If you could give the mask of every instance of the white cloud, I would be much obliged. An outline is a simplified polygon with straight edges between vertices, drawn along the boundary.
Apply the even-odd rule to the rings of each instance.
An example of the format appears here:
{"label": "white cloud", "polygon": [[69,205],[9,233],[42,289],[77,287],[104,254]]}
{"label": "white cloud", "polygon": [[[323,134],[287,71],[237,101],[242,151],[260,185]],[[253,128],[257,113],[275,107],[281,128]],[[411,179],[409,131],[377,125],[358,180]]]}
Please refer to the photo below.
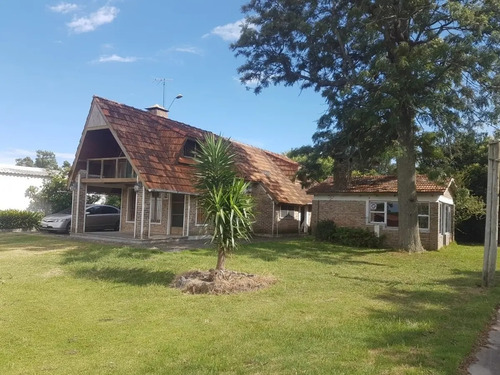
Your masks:
{"label": "white cloud", "polygon": [[74,12],[80,8],[77,4],[61,2],[57,5],[53,6],[49,6],[49,9],[54,12],[64,14]]}
{"label": "white cloud", "polygon": [[201,50],[199,48],[190,46],[186,46],[188,47],[177,47],[172,49],[176,52],[187,53],[198,55],[202,55],[203,54]]}
{"label": "white cloud", "polygon": [[71,163],[72,163],[75,156],[75,154],[73,153],[65,153],[55,152],[56,159],[58,159],[58,161],[61,165],[61,161],[59,160],[65,160],[70,162]]}
{"label": "white cloud", "polygon": [[129,63],[137,61],[139,59],[136,57],[124,57],[114,54],[112,55],[104,55],[99,57],[99,59],[92,61],[98,63],[116,62],[125,63]]}
{"label": "white cloud", "polygon": [[86,17],[75,18],[70,22],[67,25],[73,32],[78,33],[82,33],[94,31],[98,27],[105,24],[110,23],[116,18],[119,11],[119,9],[115,7],[111,6],[104,6],[99,9],[95,12]]}
{"label": "white cloud", "polygon": [[235,22],[213,28],[209,33],[204,35],[203,37],[207,37],[211,35],[215,35],[221,37],[223,40],[232,42],[238,40],[241,34],[241,27],[244,23],[246,19],[241,19]]}
{"label": "white cloud", "polygon": [[257,78],[253,78],[242,82],[240,78],[241,77],[233,77],[234,80],[239,83],[243,85],[247,88],[251,88],[252,89],[258,86],[261,82],[261,80]]}

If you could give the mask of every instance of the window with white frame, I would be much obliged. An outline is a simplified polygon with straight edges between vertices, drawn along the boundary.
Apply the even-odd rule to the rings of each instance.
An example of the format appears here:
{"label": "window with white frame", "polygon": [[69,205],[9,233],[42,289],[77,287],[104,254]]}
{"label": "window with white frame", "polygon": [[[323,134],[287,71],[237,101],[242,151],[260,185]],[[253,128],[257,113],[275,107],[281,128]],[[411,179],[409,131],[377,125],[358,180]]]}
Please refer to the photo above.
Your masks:
{"label": "window with white frame", "polygon": [[386,220],[385,216],[386,208],[386,203],[384,202],[380,202],[370,201],[369,204],[370,213],[369,216],[370,223],[381,224],[385,224]]}
{"label": "window with white frame", "polygon": [[[398,202],[392,201],[369,201],[369,222],[372,224],[384,224],[388,227],[398,228],[399,222],[399,207]],[[420,229],[429,229],[429,203],[423,202],[418,204],[418,221]]]}
{"label": "window with white frame", "polygon": [[196,203],[196,210],[195,225],[200,226],[206,225],[206,217],[205,212],[199,200],[197,200]]}
{"label": "window with white frame", "polygon": [[295,216],[295,206],[288,204],[281,204],[280,209],[280,219],[287,218],[285,217],[294,218]]}
{"label": "window with white frame", "polygon": [[386,202],[386,223],[388,227],[392,227],[397,228],[399,224],[399,206],[397,202]]}
{"label": "window with white frame", "polygon": [[127,213],[126,220],[130,222],[131,222],[135,221],[136,201],[136,193],[134,189],[129,187],[128,191],[127,200]]}
{"label": "window with white frame", "polygon": [[440,209],[441,213],[440,216],[441,220],[440,225],[440,233],[443,234],[447,233],[451,233],[452,223],[452,206],[448,204],[442,203],[440,205]]}
{"label": "window with white frame", "polygon": [[429,212],[430,208],[429,203],[425,203],[421,202],[423,203],[418,203],[418,220],[419,228],[422,229],[427,229],[427,231],[430,227],[430,214]]}
{"label": "window with white frame", "polygon": [[157,223],[157,224],[161,223],[162,209],[162,194],[158,192],[152,192],[151,199],[150,209],[151,215],[151,223]]}

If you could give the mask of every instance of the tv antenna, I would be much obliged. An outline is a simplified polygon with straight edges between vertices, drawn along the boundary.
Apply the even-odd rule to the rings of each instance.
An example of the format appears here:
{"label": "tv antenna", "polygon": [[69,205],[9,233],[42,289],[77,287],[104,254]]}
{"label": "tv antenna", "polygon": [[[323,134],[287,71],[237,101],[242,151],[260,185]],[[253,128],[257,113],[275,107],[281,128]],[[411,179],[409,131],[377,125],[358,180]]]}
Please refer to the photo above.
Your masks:
{"label": "tv antenna", "polygon": [[166,81],[172,81],[172,79],[166,78],[155,78],[154,81],[155,82],[159,84],[162,84],[163,88],[162,103],[162,107],[165,108],[165,93]]}

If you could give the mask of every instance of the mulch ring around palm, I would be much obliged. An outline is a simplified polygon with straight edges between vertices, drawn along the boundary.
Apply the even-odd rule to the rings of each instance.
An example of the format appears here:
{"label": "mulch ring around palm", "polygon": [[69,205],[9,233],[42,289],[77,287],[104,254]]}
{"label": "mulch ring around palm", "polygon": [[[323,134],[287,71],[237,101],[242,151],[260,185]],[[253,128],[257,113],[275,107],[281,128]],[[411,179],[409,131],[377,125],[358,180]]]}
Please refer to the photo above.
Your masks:
{"label": "mulch ring around palm", "polygon": [[268,287],[276,282],[275,278],[271,276],[263,276],[227,270],[216,270],[212,269],[207,271],[195,270],[188,271],[177,276],[171,284],[172,287],[177,288],[186,293],[195,294],[229,294],[253,291]]}

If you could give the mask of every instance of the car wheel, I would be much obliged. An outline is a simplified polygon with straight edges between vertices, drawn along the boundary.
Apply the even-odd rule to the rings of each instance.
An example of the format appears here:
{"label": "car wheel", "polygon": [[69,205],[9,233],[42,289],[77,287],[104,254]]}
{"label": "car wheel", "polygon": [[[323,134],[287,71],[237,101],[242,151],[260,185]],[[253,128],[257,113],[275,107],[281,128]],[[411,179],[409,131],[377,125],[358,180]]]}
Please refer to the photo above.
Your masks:
{"label": "car wheel", "polygon": [[66,231],[69,235],[71,228],[71,222],[69,222],[66,227]]}

